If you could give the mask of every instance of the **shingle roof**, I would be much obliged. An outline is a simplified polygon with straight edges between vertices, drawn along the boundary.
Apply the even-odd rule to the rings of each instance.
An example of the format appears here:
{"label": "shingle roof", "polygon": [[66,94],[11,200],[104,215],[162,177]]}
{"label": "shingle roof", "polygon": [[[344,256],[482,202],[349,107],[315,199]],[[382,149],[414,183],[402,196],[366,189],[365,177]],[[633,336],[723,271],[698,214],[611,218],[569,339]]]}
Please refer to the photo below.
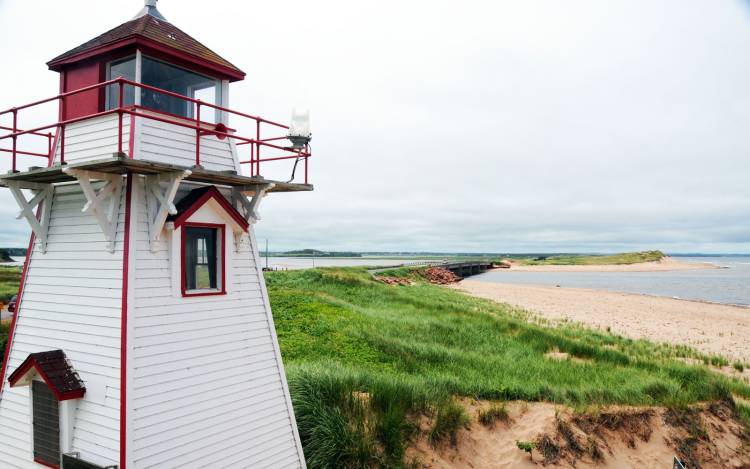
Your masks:
{"label": "shingle roof", "polygon": [[79,54],[124,40],[129,38],[142,37],[173,49],[193,56],[228,69],[236,74],[244,76],[244,72],[178,28],[167,21],[159,19],[149,14],[146,14],[118,26],[83,44],[60,55],[49,61],[48,65],[52,67]]}
{"label": "shingle roof", "polygon": [[29,372],[33,369],[38,373],[60,401],[83,397],[86,391],[85,386],[78,374],[73,368],[62,350],[53,350],[30,354],[24,361],[8,378],[11,387],[18,385],[30,385],[31,379]]}

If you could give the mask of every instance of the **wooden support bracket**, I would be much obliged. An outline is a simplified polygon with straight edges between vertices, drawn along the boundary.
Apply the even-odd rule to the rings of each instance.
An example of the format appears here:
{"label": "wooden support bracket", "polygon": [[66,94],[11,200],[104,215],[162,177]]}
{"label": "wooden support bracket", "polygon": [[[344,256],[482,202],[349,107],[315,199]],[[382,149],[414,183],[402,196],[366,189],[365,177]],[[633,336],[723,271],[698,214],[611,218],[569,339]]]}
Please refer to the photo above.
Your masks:
{"label": "wooden support bracket", "polygon": [[[275,185],[272,183],[267,184],[261,184],[249,191],[245,188],[234,188],[232,192],[232,204],[237,208],[240,213],[250,224],[254,224],[261,218],[258,212],[258,208],[262,199],[264,198],[268,190],[272,189]],[[234,233],[235,249],[238,253],[245,237],[243,232]],[[248,200],[248,193],[252,194],[252,198]],[[249,241],[249,237],[246,239]]]}
{"label": "wooden support bracket", "polygon": [[[107,242],[107,250],[111,253],[115,252],[115,247],[123,184],[123,176],[118,174],[101,173],[65,167],[62,171],[78,180],[87,201],[82,209],[83,213],[92,213],[100,226]],[[93,186],[92,181],[104,181],[104,185],[97,189]]]}
{"label": "wooden support bracket", "polygon": [[259,184],[254,190],[250,192],[252,195],[249,201],[247,195],[248,191],[245,189],[235,188],[232,193],[233,202],[235,206],[250,224],[254,224],[261,218],[258,212],[258,208],[262,199],[266,196],[267,192],[276,186],[272,183],[266,184]]}
{"label": "wooden support bracket", "polygon": [[[175,215],[177,211],[174,201],[176,195],[181,181],[186,178],[192,173],[188,170],[146,176],[145,181],[146,198],[148,210],[148,221],[150,251],[156,251],[168,215]],[[162,182],[166,182],[166,187],[162,187]]]}
{"label": "wooden support bracket", "polygon": [[[54,186],[50,184],[42,184],[29,182],[15,181],[9,181],[4,184],[9,188],[20,209],[21,209],[16,218],[18,219],[25,218],[30,226],[35,235],[36,242],[39,243],[40,249],[42,253],[46,253],[49,222],[51,209],[52,196],[54,192]],[[34,195],[31,200],[27,200],[22,191],[24,189],[31,190]],[[41,212],[38,218],[34,212],[34,208],[41,205]]]}

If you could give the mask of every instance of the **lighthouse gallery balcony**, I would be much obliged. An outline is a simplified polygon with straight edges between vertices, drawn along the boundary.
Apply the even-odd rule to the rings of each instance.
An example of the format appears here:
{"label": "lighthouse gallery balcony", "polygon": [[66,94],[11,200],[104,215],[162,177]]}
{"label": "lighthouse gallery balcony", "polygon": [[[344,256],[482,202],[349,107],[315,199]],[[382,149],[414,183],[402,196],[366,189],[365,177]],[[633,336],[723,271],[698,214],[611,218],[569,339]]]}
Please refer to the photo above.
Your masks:
{"label": "lighthouse gallery balcony", "polygon": [[[10,158],[11,171],[0,179],[48,183],[70,180],[62,168],[74,168],[116,173],[132,172],[146,174],[186,169],[191,171],[190,180],[237,186],[274,182],[273,191],[300,191],[312,190],[308,175],[309,146],[295,147],[289,144],[287,125],[121,77],[113,79],[0,112],[0,154]],[[38,114],[35,109],[54,102],[59,103],[59,118],[50,123],[31,127],[23,126],[24,116]],[[104,96],[107,103],[106,110],[80,114],[80,100],[93,95]],[[291,177],[289,182],[274,181],[263,178],[260,172],[269,167],[276,173],[286,170]],[[68,112],[69,107],[78,108],[76,113]],[[229,121],[238,128],[229,127]]]}

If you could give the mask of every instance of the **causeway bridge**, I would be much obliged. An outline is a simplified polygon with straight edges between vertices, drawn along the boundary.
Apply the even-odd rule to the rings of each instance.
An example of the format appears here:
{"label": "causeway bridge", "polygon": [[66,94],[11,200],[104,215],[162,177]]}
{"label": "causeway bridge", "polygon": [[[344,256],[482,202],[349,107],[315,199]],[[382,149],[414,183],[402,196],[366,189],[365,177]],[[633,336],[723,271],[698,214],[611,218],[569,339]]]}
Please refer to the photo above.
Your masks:
{"label": "causeway bridge", "polygon": [[382,267],[370,270],[371,273],[375,273],[401,267],[441,267],[446,269],[461,277],[467,277],[485,272],[493,267],[492,262],[485,260],[474,260],[459,262],[444,260],[446,261],[418,262],[407,262],[400,264],[386,267]]}
{"label": "causeway bridge", "polygon": [[446,262],[439,266],[448,270],[461,277],[467,277],[483,273],[492,268],[493,264],[488,261],[483,261],[454,262]]}

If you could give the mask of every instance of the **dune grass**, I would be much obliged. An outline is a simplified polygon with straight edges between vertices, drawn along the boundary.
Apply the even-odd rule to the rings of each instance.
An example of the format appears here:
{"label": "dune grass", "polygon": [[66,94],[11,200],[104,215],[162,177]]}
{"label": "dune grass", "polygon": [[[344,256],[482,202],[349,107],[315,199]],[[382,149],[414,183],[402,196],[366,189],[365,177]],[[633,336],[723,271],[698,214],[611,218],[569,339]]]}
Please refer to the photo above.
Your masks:
{"label": "dune grass", "polygon": [[[496,400],[550,401],[578,407],[613,404],[679,406],[701,401],[724,400],[732,394],[749,397],[750,389],[738,381],[729,379],[704,368],[680,362],[679,357],[707,358],[690,349],[627,339],[574,326],[551,327],[529,321],[524,312],[418,281],[413,287],[390,286],[374,281],[364,268],[341,268],[267,273],[266,277],[301,436],[310,467],[398,467],[405,464],[403,453],[416,432],[417,415],[430,415],[436,426],[457,395]],[[567,353],[577,360],[554,361],[544,357],[550,349]],[[443,428],[435,434],[446,434]]]}
{"label": "dune grass", "polygon": [[665,255],[660,251],[644,251],[642,252],[634,252],[609,255],[561,255],[551,256],[544,258],[522,258],[515,261],[522,265],[614,265],[633,264],[647,262],[653,262],[661,260]]}
{"label": "dune grass", "polygon": [[21,272],[21,268],[16,266],[0,266],[0,302],[7,304],[12,296],[17,295]]}

